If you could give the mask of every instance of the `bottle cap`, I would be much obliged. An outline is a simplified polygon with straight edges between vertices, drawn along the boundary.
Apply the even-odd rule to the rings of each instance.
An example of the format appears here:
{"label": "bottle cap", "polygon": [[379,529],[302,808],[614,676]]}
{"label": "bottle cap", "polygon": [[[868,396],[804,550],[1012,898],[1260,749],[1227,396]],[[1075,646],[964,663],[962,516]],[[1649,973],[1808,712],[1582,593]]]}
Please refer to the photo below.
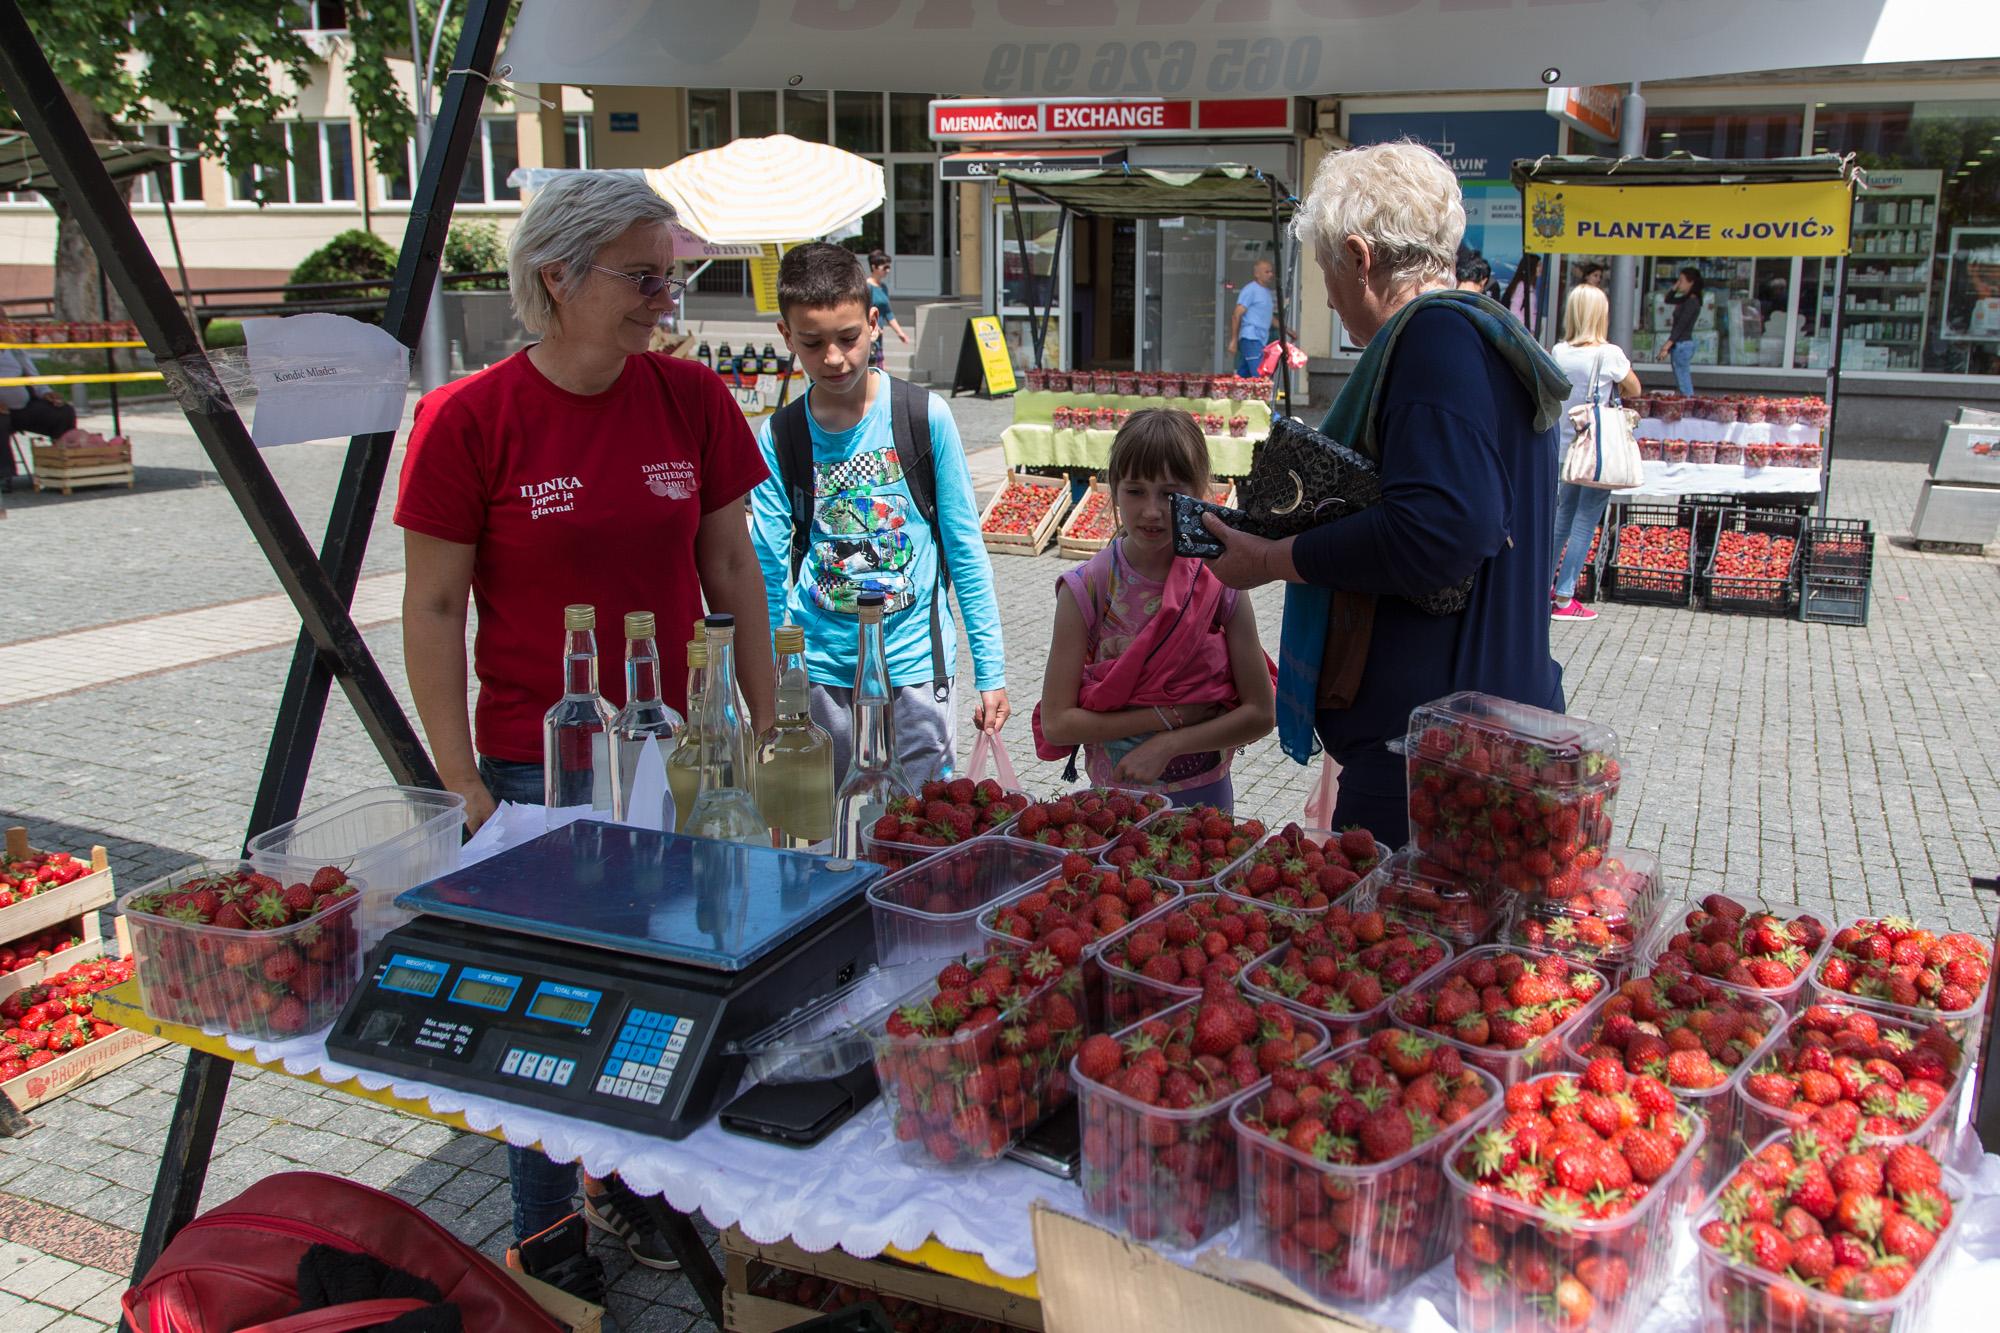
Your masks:
{"label": "bottle cap", "polygon": [[647,611],[634,611],[627,614],[624,619],[625,636],[629,639],[651,638],[655,636],[656,626],[654,613]]}
{"label": "bottle cap", "polygon": [[571,604],[564,607],[564,618],[566,631],[574,632],[595,630],[595,615],[594,606],[587,604]]}
{"label": "bottle cap", "polygon": [[804,651],[804,636],[802,627],[794,625],[782,625],[773,630],[773,641],[774,651],[781,654],[798,653]]}
{"label": "bottle cap", "polygon": [[687,664],[689,668],[707,668],[707,645],[705,639],[697,637],[689,640],[687,647]]}
{"label": "bottle cap", "polygon": [[734,619],[733,615],[725,613],[716,613],[706,616],[703,623],[708,630],[726,629],[734,629]]}
{"label": "bottle cap", "polygon": [[881,592],[862,592],[856,598],[857,616],[862,623],[876,623],[881,621],[885,598]]}

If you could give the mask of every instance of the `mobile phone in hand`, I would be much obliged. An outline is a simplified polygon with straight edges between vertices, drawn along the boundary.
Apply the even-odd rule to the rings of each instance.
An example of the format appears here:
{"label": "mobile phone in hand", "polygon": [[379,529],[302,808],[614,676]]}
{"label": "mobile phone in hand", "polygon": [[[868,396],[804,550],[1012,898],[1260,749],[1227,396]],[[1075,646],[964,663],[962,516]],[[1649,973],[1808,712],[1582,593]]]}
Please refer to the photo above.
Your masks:
{"label": "mobile phone in hand", "polygon": [[1175,555],[1211,559],[1221,556],[1225,550],[1223,543],[1209,532],[1202,522],[1202,515],[1213,513],[1227,526],[1242,527],[1249,517],[1244,511],[1174,492],[1170,497]]}

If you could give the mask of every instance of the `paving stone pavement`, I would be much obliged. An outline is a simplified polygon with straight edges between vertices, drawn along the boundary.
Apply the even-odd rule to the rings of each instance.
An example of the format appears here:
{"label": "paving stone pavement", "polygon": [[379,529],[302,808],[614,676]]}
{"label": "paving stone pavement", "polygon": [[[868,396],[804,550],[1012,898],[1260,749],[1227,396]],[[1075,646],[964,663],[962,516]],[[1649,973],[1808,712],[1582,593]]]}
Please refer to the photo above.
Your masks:
{"label": "paving stone pavement", "polygon": [[[1966,876],[2000,869],[2000,825],[1987,810],[2000,770],[1991,642],[2000,617],[2000,566],[1993,557],[1918,554],[1902,538],[1925,467],[1920,456],[1858,444],[1835,462],[1833,513],[1873,519],[1879,542],[1870,625],[1861,629],[1613,603],[1592,623],[1553,626],[1572,711],[1610,723],[1621,734],[1627,775],[1616,816],[1625,840],[1658,852],[1674,883],[1691,894],[1720,889],[1837,912],[1896,911],[1991,934],[1995,909],[1971,895]],[[93,673],[122,679],[0,708],[0,823],[26,823],[37,845],[75,849],[105,843],[121,887],[239,847],[290,650],[279,646],[155,674]],[[274,580],[184,422],[160,408],[128,412],[139,467],[136,489],[7,497],[0,547],[13,577],[0,622],[0,645],[269,594]],[[179,1054],[153,1053],[33,1112],[31,1133],[0,1141],[0,1331],[111,1328],[180,1074]],[[497,1254],[508,1237],[506,1166],[499,1146],[281,1076],[238,1072],[203,1199],[212,1205],[271,1172],[309,1167],[364,1179],[412,1200],[467,1240]],[[1061,765],[1034,762],[1026,718],[1040,687],[1058,559],[994,556],[1016,716],[1004,735],[1029,790],[1058,790]],[[685,1280],[666,1281],[600,1246],[616,1276],[611,1312],[625,1331],[708,1327]],[[334,698],[311,773],[307,806],[386,780],[379,760],[342,698]],[[1267,741],[1247,749],[1235,766],[1239,806],[1274,823],[1297,816],[1315,777]],[[342,459],[338,445],[296,445],[264,454],[316,543]],[[955,400],[979,486],[996,486],[1005,466],[993,444],[1009,416],[1006,403]],[[401,542],[387,521],[396,478],[393,466],[365,569],[385,575],[401,568]],[[364,634],[389,679],[405,699],[399,630],[389,623]],[[1269,588],[1252,597],[1268,643],[1275,642],[1280,596]]]}

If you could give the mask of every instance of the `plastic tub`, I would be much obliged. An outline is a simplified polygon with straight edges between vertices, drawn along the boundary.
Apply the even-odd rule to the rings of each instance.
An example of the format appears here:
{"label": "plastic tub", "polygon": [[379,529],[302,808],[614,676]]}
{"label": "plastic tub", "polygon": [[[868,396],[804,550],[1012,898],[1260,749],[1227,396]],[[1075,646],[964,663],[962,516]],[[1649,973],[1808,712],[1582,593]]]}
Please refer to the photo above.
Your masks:
{"label": "plastic tub", "polygon": [[984,837],[949,848],[875,882],[867,891],[874,925],[878,962],[884,966],[926,958],[945,958],[981,949],[977,920],[982,910],[1002,897],[1056,873],[1064,853],[999,837]]}
{"label": "plastic tub", "polygon": [[[1266,832],[1261,822],[1236,820],[1212,806],[1163,809],[1120,833],[1116,840],[1097,854],[1099,863],[1179,883],[1192,891],[1208,891],[1250,856]],[[1219,840],[1223,845],[1219,853],[1204,855],[1200,845],[1204,840],[1199,834],[1192,840],[1186,836],[1195,821],[1218,817],[1229,824],[1231,832]],[[1176,857],[1187,856],[1186,864],[1176,864]]]}
{"label": "plastic tub", "polygon": [[[1215,887],[1234,896],[1281,906],[1311,907],[1324,906],[1339,899],[1380,863],[1386,851],[1370,838],[1371,854],[1359,864],[1340,849],[1341,835],[1291,824],[1261,840],[1248,855],[1219,878]],[[1288,875],[1300,881],[1295,885],[1284,883]],[[1301,863],[1295,871],[1288,866],[1293,859]]]}
{"label": "plastic tub", "polygon": [[[1268,1263],[1320,1299],[1372,1304],[1397,1292],[1446,1256],[1452,1245],[1451,1211],[1445,1206],[1442,1160],[1482,1116],[1470,1115],[1397,1156],[1371,1164],[1339,1164],[1289,1146],[1282,1127],[1268,1128],[1258,1119],[1271,1095],[1268,1089],[1235,1101],[1229,1117],[1238,1145],[1239,1220],[1233,1252],[1243,1258]],[[1314,1070],[1367,1051],[1366,1040],[1344,1044],[1309,1063]],[[1481,1088],[1486,1103],[1497,1104],[1502,1089],[1485,1070],[1465,1068],[1462,1074]]]}
{"label": "plastic tub", "polygon": [[[892,1031],[893,1012],[877,1030],[875,1065],[896,1138],[906,1156],[923,1164],[976,1165],[999,1157],[1047,1114],[1071,1097],[1069,1062],[1083,1036],[1081,977],[1075,968],[1063,968],[1002,1007],[998,1015],[945,1036],[898,1035]],[[895,1009],[930,1004],[938,998],[946,966],[904,996]],[[995,957],[974,954],[959,961],[975,979]],[[1017,974],[1027,955],[1018,953],[1008,957]],[[1037,1027],[1045,1029],[1048,1039],[1037,1044]]]}
{"label": "plastic tub", "polygon": [[[1185,942],[1169,942],[1160,950],[1192,948],[1205,952],[1200,944],[1211,923],[1226,917],[1243,917],[1249,930],[1245,941],[1226,948],[1222,955],[1208,955],[1207,967],[1234,968],[1233,975],[1241,975],[1285,945],[1304,924],[1305,917],[1219,894],[1189,894],[1156,908],[1104,942],[1087,965],[1099,969],[1105,1030],[1116,1030],[1201,993],[1200,982],[1186,980],[1184,971],[1171,979],[1149,976],[1130,962],[1129,952],[1135,937],[1144,932],[1150,936],[1166,931],[1168,918],[1184,914],[1194,922],[1196,933]],[[1220,927],[1227,935],[1233,927]]]}
{"label": "plastic tub", "polygon": [[[1454,1259],[1458,1333],[1492,1333],[1514,1329],[1587,1328],[1594,1333],[1632,1333],[1651,1313],[1672,1272],[1675,1226],[1688,1207],[1690,1169],[1702,1146],[1704,1129],[1698,1116],[1686,1116],[1687,1142],[1671,1167],[1630,1211],[1612,1218],[1560,1217],[1545,1209],[1479,1186],[1461,1170],[1461,1150],[1446,1153],[1442,1167],[1454,1201]],[[1588,1308],[1559,1326],[1549,1314],[1557,1291],[1588,1302]],[[1469,1131],[1473,1135],[1502,1122],[1505,1106],[1483,1115]],[[1605,1279],[1622,1273],[1623,1284]]]}
{"label": "plastic tub", "polygon": [[[1798,1081],[1799,1053],[1809,1046],[1825,1046],[1830,1058],[1847,1054],[1865,1062],[1885,1058],[1908,1079],[1928,1076],[1925,1051],[1935,1055],[1944,1075],[1936,1081],[1943,1090],[1942,1101],[1895,1134],[1868,1128],[1868,1115],[1861,1113],[1859,1133],[1868,1141],[1890,1144],[1915,1143],[1942,1159],[1949,1156],[1956,1129],[1956,1110],[1972,1061],[1941,1022],[1896,1017],[1854,1002],[1820,999],[1787,1020],[1740,1082],[1744,1140],[1748,1143],[1807,1124],[1813,1113],[1793,1102],[1780,1102],[1769,1096],[1771,1089],[1751,1075],[1773,1075]],[[1861,1015],[1874,1024],[1877,1036],[1869,1041],[1865,1029],[1843,1035],[1823,1028],[1824,1017],[1839,1023],[1850,1015]]]}
{"label": "plastic tub", "polygon": [[[1071,1062],[1081,1128],[1081,1185],[1088,1213],[1137,1239],[1190,1248],[1234,1223],[1238,1212],[1237,1153],[1227,1121],[1232,1104],[1269,1086],[1267,1077],[1210,1104],[1178,1110],[1143,1103],[1084,1076]],[[1121,1045],[1143,1024],[1158,1021],[1171,1028],[1192,1018],[1200,999],[1189,999],[1112,1034]],[[1303,1016],[1295,1023],[1312,1041],[1299,1058],[1310,1061],[1327,1047],[1324,1028]]]}
{"label": "plastic tub", "polygon": [[810,1082],[836,1078],[871,1061],[875,1055],[875,1032],[904,998],[937,975],[937,962],[927,959],[886,968],[874,968],[850,984],[805,1005],[755,1035],[728,1044],[728,1053],[745,1057],[747,1074],[757,1083]]}
{"label": "plastic tub", "polygon": [[[1774,1001],[1751,996],[1702,977],[1662,985],[1650,978],[1636,978],[1608,995],[1586,1020],[1564,1035],[1564,1054],[1579,1072],[1600,1054],[1615,1058],[1629,1072],[1650,1072],[1664,1082],[1683,1106],[1704,1120],[1705,1139],[1693,1186],[1703,1194],[1733,1168],[1743,1149],[1745,1110],[1741,1089],[1746,1076],[1776,1043],[1787,1016]],[[1639,1071],[1632,1068],[1631,1054],[1636,1043],[1654,1036],[1669,1053],[1679,1031],[1706,1032],[1720,1013],[1737,1029],[1727,1038],[1700,1046],[1727,1070],[1721,1081],[1704,1087],[1675,1079],[1669,1066],[1670,1054],[1641,1055]],[[1602,1042],[1608,1026],[1619,1017],[1629,1018],[1639,1027],[1623,1047]]]}
{"label": "plastic tub", "polygon": [[359,891],[307,918],[272,929],[242,929],[192,923],[133,906],[153,894],[217,875],[265,873],[247,861],[206,861],[187,866],[121,895],[116,908],[127,921],[142,1004],[148,1016],[158,1021],[233,1033],[261,1040],[285,1040],[331,1025],[350,996],[360,975],[363,954],[357,919],[369,887],[357,877],[348,877]]}
{"label": "plastic tub", "polygon": [[[1778,1003],[1788,1014],[1797,1010],[1805,996],[1810,978],[1831,941],[1831,932],[1825,930],[1825,923],[1811,913],[1797,912],[1787,917],[1788,908],[1730,899],[1747,909],[1745,914],[1723,938],[1725,942],[1742,943],[1748,919],[1764,913],[1776,917],[1781,923],[1806,922],[1826,936],[1809,948],[1799,945],[1806,955],[1805,965],[1789,983],[1766,985],[1709,976],[1726,987]],[[1710,895],[1686,913],[1666,910],[1648,942],[1642,947],[1636,971],[1657,971],[1662,965],[1686,975],[1710,975],[1698,969],[1693,948],[1701,945],[1700,934],[1714,917],[1708,906],[1727,895]],[[1759,960],[1770,955],[1759,953],[1752,956]]]}
{"label": "plastic tub", "polygon": [[[1454,957],[1453,945],[1437,936],[1391,920],[1383,940],[1363,945],[1345,925],[1342,909],[1335,907],[1289,943],[1244,972],[1240,985],[1252,998],[1275,1001],[1322,1023],[1337,1044],[1367,1036],[1387,1024],[1390,1004],[1397,995],[1424,982],[1428,975]],[[1371,1003],[1359,1003],[1339,982],[1329,985],[1314,982],[1307,970],[1315,957],[1331,958],[1342,981],[1355,974],[1373,977],[1381,995]],[[1427,949],[1435,955],[1421,963],[1422,955],[1406,951]],[[1402,969],[1415,965],[1415,970],[1402,977]]]}
{"label": "plastic tub", "polygon": [[[977,927],[981,936],[1002,948],[1034,948],[1044,943],[1052,931],[1068,923],[1083,937],[1081,957],[1094,956],[1107,940],[1164,905],[1183,896],[1185,887],[1165,879],[1118,876],[1126,891],[1118,895],[1129,914],[1122,924],[1100,930],[1100,917],[1093,915],[1093,904],[1103,895],[1100,876],[1119,873],[1094,864],[1088,872],[1073,879],[1060,872],[1045,880],[1034,882],[1001,898],[977,914]],[[1001,916],[1038,893],[1050,899],[1050,906],[1078,921],[1078,925],[1055,917],[1037,917],[1026,935],[1009,932],[999,924]],[[1146,896],[1135,902],[1129,895],[1136,884]],[[1098,880],[1087,892],[1076,885]]]}
{"label": "plastic tub", "polygon": [[1515,896],[1506,891],[1461,880],[1407,847],[1390,855],[1337,903],[1355,913],[1377,910],[1443,937],[1462,950],[1489,942],[1509,912]]}
{"label": "plastic tub", "polygon": [[393,785],[365,789],[268,830],[247,842],[246,855],[252,864],[290,882],[294,876],[307,877],[318,867],[333,864],[368,885],[358,919],[364,949],[415,915],[394,905],[397,894],[459,868],[465,800],[456,793]]}
{"label": "plastic tub", "polygon": [[[1485,1041],[1466,1040],[1464,1027],[1455,1021],[1445,1024],[1451,1031],[1434,1029],[1434,1005],[1448,983],[1462,976],[1482,995],[1484,983],[1474,982],[1469,975],[1493,964],[1504,975],[1512,968],[1502,960],[1515,957],[1532,970],[1543,960],[1559,956],[1507,946],[1489,945],[1467,951],[1432,971],[1401,993],[1390,1006],[1390,1019],[1397,1027],[1435,1037],[1459,1051],[1465,1062],[1493,1074],[1505,1086],[1550,1069],[1562,1063],[1561,1038],[1591,1015],[1605,988],[1601,974],[1583,964],[1563,960],[1568,988],[1596,989],[1556,1021],[1549,1031],[1512,1047],[1495,1027],[1498,1019],[1490,1017]],[[1509,1011],[1523,1007],[1519,1001],[1508,1000]],[[1473,1015],[1480,1013],[1479,996],[1474,997]],[[1511,980],[1502,989],[1511,989]]]}
{"label": "plastic tub", "polygon": [[1589,852],[1602,852],[1611,839],[1613,805],[1619,786],[1618,740],[1608,726],[1474,692],[1462,692],[1412,710],[1403,749],[1407,767],[1410,844],[1460,878],[1534,896],[1562,897],[1580,857]]}
{"label": "plastic tub", "polygon": [[[964,837],[958,837],[954,842],[930,844],[876,836],[876,823],[871,823],[862,833],[862,859],[876,863],[893,873],[956,846],[1001,832],[1017,816],[1017,811],[1000,819],[991,827]],[[1025,806],[1031,799],[1024,791],[1002,788],[1002,796],[1009,800],[1018,798]]]}
{"label": "plastic tub", "polygon": [[[1918,994],[1914,1003],[1900,1003],[1889,998],[1879,981],[1863,976],[1860,956],[1846,945],[1849,932],[1886,924],[1900,928],[1909,924],[1872,916],[1843,920],[1810,971],[1812,999],[1838,1000],[1858,1004],[1875,1012],[1920,1023],[1932,1021],[1940,1022],[1970,1055],[1980,1028],[1991,978],[1992,949],[1990,944],[1962,932],[1936,933],[1937,940],[1958,936],[1972,941],[1989,972],[1968,1005],[1945,1009],[1939,998]],[[1834,984],[1831,974],[1839,961],[1851,975],[1846,984]]]}
{"label": "plastic tub", "polygon": [[[1029,806],[1006,827],[1000,836],[1030,845],[1078,852],[1094,858],[1103,853],[1128,828],[1144,826],[1148,819],[1171,806],[1167,798],[1156,791],[1108,786],[1082,788]],[[1080,845],[1067,845],[1058,829],[1069,827],[1087,814],[1093,803],[1107,804],[1114,798],[1121,798],[1127,804],[1116,808],[1108,827],[1102,830],[1090,829]],[[1074,813],[1065,819],[1065,802]],[[1048,822],[1053,816],[1055,825]]]}
{"label": "plastic tub", "polygon": [[1503,942],[1559,953],[1597,968],[1614,987],[1636,971],[1637,952],[1656,926],[1667,895],[1656,857],[1650,853],[1620,846],[1606,848],[1601,862],[1578,873],[1576,893],[1565,898],[1517,896],[1499,936]]}
{"label": "plastic tub", "polygon": [[[1720,1333],[1801,1333],[1806,1330],[1848,1333],[1913,1333],[1924,1326],[1938,1275],[1954,1252],[1969,1190],[1959,1176],[1945,1168],[1939,1187],[1952,1204],[1952,1218],[1937,1234],[1935,1244],[1908,1284],[1891,1298],[1872,1301],[1847,1300],[1781,1274],[1741,1263],[1701,1236],[1701,1227],[1722,1216],[1721,1196],[1730,1186],[1727,1181],[1707,1199],[1694,1219],[1704,1329]],[[1788,1136],[1779,1134],[1756,1144],[1752,1154]]]}

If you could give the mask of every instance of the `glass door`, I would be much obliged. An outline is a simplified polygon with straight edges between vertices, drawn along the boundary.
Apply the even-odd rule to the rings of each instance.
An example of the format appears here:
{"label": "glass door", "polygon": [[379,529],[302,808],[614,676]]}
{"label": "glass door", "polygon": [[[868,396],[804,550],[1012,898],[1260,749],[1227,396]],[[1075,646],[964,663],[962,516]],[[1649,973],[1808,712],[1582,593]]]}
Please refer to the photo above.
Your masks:
{"label": "glass door", "polygon": [[941,213],[940,200],[941,183],[934,154],[916,158],[892,157],[888,165],[886,210],[891,221],[885,248],[893,260],[893,291],[898,294],[932,297],[940,295],[942,271],[939,238]]}
{"label": "glass door", "polygon": [[1151,371],[1215,373],[1228,365],[1219,359],[1225,313],[1220,304],[1218,264],[1222,225],[1213,219],[1186,217],[1147,221],[1142,249],[1144,268],[1142,346],[1139,352],[1140,368]]}

